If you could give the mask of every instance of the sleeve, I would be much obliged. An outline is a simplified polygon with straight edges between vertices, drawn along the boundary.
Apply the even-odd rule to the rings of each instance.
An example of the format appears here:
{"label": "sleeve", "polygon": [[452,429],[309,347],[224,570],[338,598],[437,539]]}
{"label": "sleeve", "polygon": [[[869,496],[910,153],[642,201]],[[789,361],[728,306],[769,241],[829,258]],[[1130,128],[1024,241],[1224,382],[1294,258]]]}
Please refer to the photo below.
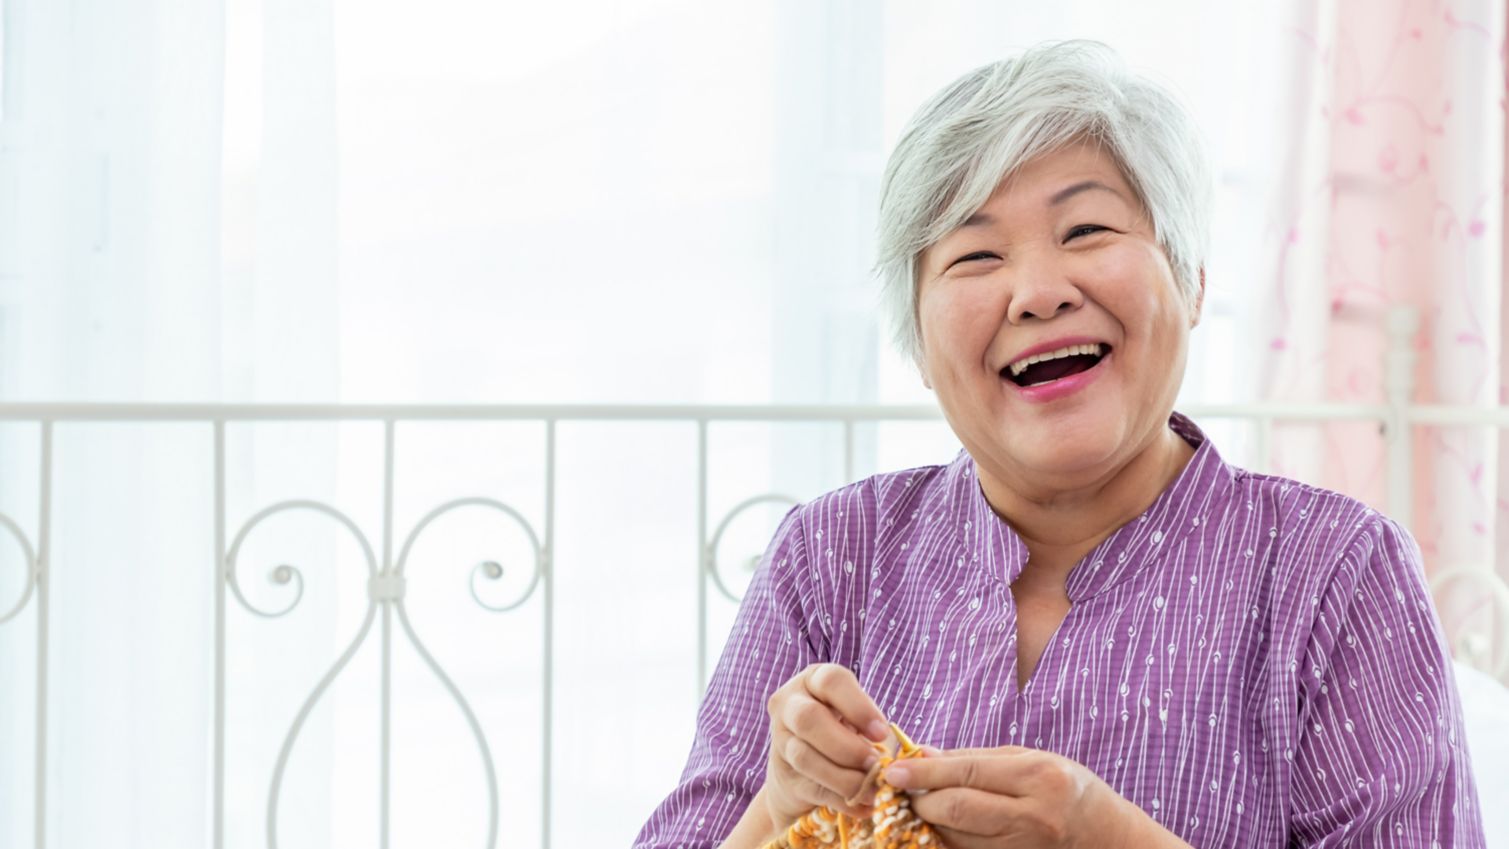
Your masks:
{"label": "sleeve", "polygon": [[801,527],[801,506],[786,514],[751,581],[699,709],[693,747],[678,784],[652,814],[633,844],[634,849],[711,849],[727,838],[764,781],[770,741],[766,704],[773,692],[808,664],[824,661],[829,653],[820,617],[809,612],[803,599],[818,582],[813,578]]}
{"label": "sleeve", "polygon": [[1424,578],[1421,553],[1408,532],[1376,512],[1366,519],[1322,598],[1301,669],[1308,671],[1301,691],[1298,732],[1291,773],[1290,847],[1387,847],[1483,849],[1485,840],[1464,734],[1463,716],[1446,642]]}

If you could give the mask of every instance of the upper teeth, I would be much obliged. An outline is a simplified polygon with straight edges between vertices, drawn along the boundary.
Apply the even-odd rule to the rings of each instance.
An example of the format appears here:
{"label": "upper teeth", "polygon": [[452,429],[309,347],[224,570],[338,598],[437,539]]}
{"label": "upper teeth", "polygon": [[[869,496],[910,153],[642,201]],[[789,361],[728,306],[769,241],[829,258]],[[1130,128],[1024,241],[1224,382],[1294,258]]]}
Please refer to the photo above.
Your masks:
{"label": "upper teeth", "polygon": [[1031,365],[1039,362],[1077,355],[1101,355],[1103,345],[1096,343],[1068,346],[1054,351],[1037,354],[1020,359],[1009,366],[1013,377],[1018,376]]}

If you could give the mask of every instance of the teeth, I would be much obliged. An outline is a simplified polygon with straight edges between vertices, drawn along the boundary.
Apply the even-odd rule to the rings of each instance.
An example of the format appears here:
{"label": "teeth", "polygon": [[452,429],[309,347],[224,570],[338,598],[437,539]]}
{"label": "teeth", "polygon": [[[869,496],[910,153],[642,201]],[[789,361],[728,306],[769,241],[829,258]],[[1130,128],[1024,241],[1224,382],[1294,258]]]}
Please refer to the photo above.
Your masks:
{"label": "teeth", "polygon": [[1101,355],[1103,346],[1097,343],[1069,346],[1050,352],[1043,353],[1024,358],[1013,363],[1009,367],[1013,377],[1018,376],[1029,366],[1038,362],[1078,355]]}

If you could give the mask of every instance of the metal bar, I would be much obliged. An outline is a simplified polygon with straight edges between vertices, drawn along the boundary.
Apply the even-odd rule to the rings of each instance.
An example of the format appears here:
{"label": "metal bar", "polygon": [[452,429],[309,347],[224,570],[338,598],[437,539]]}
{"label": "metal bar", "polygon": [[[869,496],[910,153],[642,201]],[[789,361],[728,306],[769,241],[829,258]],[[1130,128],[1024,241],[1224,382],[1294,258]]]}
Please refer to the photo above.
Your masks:
{"label": "metal bar", "polygon": [[1401,414],[1389,420],[1385,426],[1385,437],[1388,460],[1387,502],[1389,515],[1407,528],[1412,526],[1413,498],[1412,440],[1413,432],[1406,415]]}
{"label": "metal bar", "polygon": [[1256,471],[1266,474],[1271,471],[1271,433],[1273,425],[1272,419],[1265,417],[1260,417],[1254,421],[1257,428],[1256,440],[1255,463]]}
{"label": "metal bar", "polygon": [[1410,419],[1410,403],[1412,398],[1416,357],[1412,343],[1418,324],[1418,316],[1412,307],[1393,307],[1389,312],[1386,320],[1389,343],[1385,359],[1385,386],[1389,407],[1389,415],[1386,421],[1386,445],[1389,473],[1387,482],[1389,514],[1407,528],[1412,525],[1412,446],[1413,430]]}
{"label": "metal bar", "polygon": [[697,420],[697,480],[698,484],[696,573],[697,577],[697,624],[696,643],[697,651],[695,689],[696,704],[700,704],[707,679],[707,623],[708,611],[707,572],[710,556],[708,549],[708,421]]}
{"label": "metal bar", "polygon": [[681,421],[700,419],[723,421],[841,421],[847,418],[897,420],[938,420],[943,413],[933,406],[737,405],[483,405],[259,404],[164,404],[12,402],[0,404],[0,420],[109,421],[151,421],[156,422],[234,420],[241,421],[345,420],[434,420]]}
{"label": "metal bar", "polygon": [[854,481],[855,453],[855,423],[853,419],[845,419],[843,423],[844,433],[844,469],[843,482],[847,484]]}
{"label": "metal bar", "polygon": [[41,424],[41,471],[39,511],[40,519],[38,545],[36,585],[38,608],[36,711],[36,729],[34,772],[35,791],[34,834],[36,849],[46,849],[48,703],[50,564],[50,539],[52,496],[53,421],[47,420]]}
{"label": "metal bar", "polygon": [[1194,418],[1215,419],[1239,419],[1265,417],[1271,420],[1300,421],[1371,420],[1384,420],[1388,414],[1388,406],[1382,405],[1330,403],[1298,404],[1281,403],[1240,405],[1231,404],[1191,405],[1178,407],[1178,411]]}
{"label": "metal bar", "polygon": [[382,663],[381,686],[381,737],[380,846],[384,849],[388,849],[389,840],[390,761],[391,687],[390,673],[391,663],[391,605],[385,601],[381,604],[382,618]]}
{"label": "metal bar", "polygon": [[[391,732],[391,603],[385,599],[381,602],[382,614],[381,720],[380,811],[380,849],[388,849],[390,824]],[[384,422],[384,493],[383,516],[383,550],[380,574],[386,576],[392,573],[393,563],[392,559],[395,434],[395,422],[390,419]]]}
{"label": "metal bar", "polygon": [[[174,421],[421,420],[689,421],[844,421],[849,420],[926,421],[942,419],[941,410],[925,405],[507,405],[397,405],[279,404],[261,405],[69,403],[0,402],[0,421]],[[1180,406],[1179,411],[1196,418],[1219,419],[1265,418],[1276,421],[1387,420],[1393,412],[1388,404],[1221,404]],[[1405,418],[1413,424],[1479,425],[1509,428],[1509,406],[1443,405],[1417,405],[1408,407]]]}
{"label": "metal bar", "polygon": [[1509,428],[1509,407],[1483,407],[1436,405],[1416,405],[1408,408],[1404,414],[1408,422],[1415,425],[1433,425],[1492,426],[1498,428]]}
{"label": "metal bar", "polygon": [[[683,421],[701,419],[712,421],[786,421],[903,420],[928,421],[942,419],[941,411],[932,405],[597,405],[593,404],[527,405],[225,404],[0,402],[0,420],[105,421],[168,421],[429,420]],[[1247,418],[1262,416],[1287,420],[1385,420],[1391,411],[1387,404],[1279,403],[1275,404],[1221,404],[1180,406],[1180,412],[1199,418]],[[1509,426],[1509,409],[1460,406],[1417,407],[1412,415],[1466,417],[1462,423],[1490,423]]]}
{"label": "metal bar", "polygon": [[[841,421],[847,420],[926,421],[942,419],[942,411],[926,405],[777,405],[763,406],[707,405],[350,405],[292,404],[256,405],[65,403],[15,402],[0,404],[0,421],[117,421],[179,422],[184,421],[402,420],[681,421],[703,419],[710,421]],[[1265,418],[1288,421],[1387,420],[1391,411],[1387,404],[1240,404],[1180,405],[1179,411],[1192,417],[1214,419]],[[1447,405],[1412,405],[1405,416],[1413,424],[1479,425],[1509,428],[1509,406]]]}
{"label": "metal bar", "polygon": [[556,421],[546,419],[546,486],[543,575],[544,609],[544,641],[543,685],[544,719],[542,781],[542,849],[549,849],[551,833],[552,792],[553,720],[553,692],[554,558],[556,458]]}
{"label": "metal bar", "polygon": [[225,422],[216,420],[213,425],[214,458],[215,562],[214,572],[215,578],[214,738],[213,745],[213,849],[223,849],[224,833],[226,654],[226,550]]}

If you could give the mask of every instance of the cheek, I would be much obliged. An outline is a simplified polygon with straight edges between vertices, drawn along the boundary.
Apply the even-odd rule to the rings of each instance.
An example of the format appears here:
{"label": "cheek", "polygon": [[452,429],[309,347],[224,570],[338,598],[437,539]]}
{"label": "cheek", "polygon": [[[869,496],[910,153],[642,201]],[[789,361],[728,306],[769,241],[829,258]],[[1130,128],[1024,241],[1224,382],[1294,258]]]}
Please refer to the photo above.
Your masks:
{"label": "cheek", "polygon": [[981,337],[990,339],[995,326],[990,319],[990,304],[984,295],[986,288],[956,282],[939,282],[919,295],[919,316],[925,349],[937,351],[953,351],[978,345]]}
{"label": "cheek", "polygon": [[1128,250],[1109,251],[1097,257],[1092,279],[1107,281],[1110,285],[1101,288],[1099,298],[1107,309],[1122,325],[1129,337],[1163,339],[1177,327],[1187,327],[1188,308],[1159,249],[1131,245]]}

